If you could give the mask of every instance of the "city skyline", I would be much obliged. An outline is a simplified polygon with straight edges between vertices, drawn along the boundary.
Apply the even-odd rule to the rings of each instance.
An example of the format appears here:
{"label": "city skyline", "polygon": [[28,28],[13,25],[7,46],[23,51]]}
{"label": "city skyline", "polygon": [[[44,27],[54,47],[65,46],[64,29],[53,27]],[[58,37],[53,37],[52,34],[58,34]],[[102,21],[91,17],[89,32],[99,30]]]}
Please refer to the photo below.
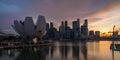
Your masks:
{"label": "city skyline", "polygon": [[5,32],[11,33],[15,33],[11,26],[12,25],[14,20],[20,20],[24,21],[24,17],[27,16],[32,16],[35,23],[37,21],[36,16],[40,14],[46,16],[46,20],[49,24],[49,22],[54,22],[57,28],[60,26],[61,21],[63,21],[67,20],[69,26],[72,26],[72,21],[75,21],[78,17],[81,21],[80,25],[81,24],[83,24],[84,19],[88,19],[89,25],[89,30],[98,30],[102,32],[103,34],[105,31],[106,35],[107,33],[112,31],[114,25],[116,25],[116,29],[114,30],[120,30],[120,12],[120,0],[89,0],[91,1],[87,0],[55,0],[24,0],[26,1],[14,0],[9,1],[7,0],[1,0],[0,3],[0,8],[3,8],[0,11],[0,29]]}

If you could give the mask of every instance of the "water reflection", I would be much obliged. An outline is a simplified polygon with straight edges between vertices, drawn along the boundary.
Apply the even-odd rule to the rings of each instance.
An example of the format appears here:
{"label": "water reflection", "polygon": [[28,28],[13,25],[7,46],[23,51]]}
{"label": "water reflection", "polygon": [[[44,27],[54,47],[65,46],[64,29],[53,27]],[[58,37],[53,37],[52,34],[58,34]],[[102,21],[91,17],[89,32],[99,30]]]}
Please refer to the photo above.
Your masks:
{"label": "water reflection", "polygon": [[87,47],[86,42],[82,42],[81,53],[83,54],[84,58],[84,60],[87,60]]}
{"label": "water reflection", "polygon": [[[80,58],[80,53],[84,56],[84,60],[87,60],[87,49],[86,42],[80,42],[82,43],[78,42],[68,42],[70,43],[64,42],[59,42],[60,45],[48,46],[38,47],[34,48],[30,48],[16,49],[10,49],[5,51],[7,51],[7,55],[10,57],[14,57],[13,56],[16,58],[11,60],[54,60],[55,60],[59,57],[60,60],[79,60]],[[47,59],[46,59],[47,57],[48,56],[51,58]],[[57,55],[58,53],[58,57],[54,57]],[[15,53],[20,52],[17,54]],[[71,54],[72,57],[70,57]],[[70,59],[71,58],[73,59]]]}
{"label": "water reflection", "polygon": [[32,48],[15,49],[4,50],[0,50],[0,60],[119,60],[120,53],[115,51],[110,51],[109,46],[112,43],[108,41],[93,42],[89,42],[83,41],[85,42],[54,42],[54,46],[44,46]]}
{"label": "water reflection", "polygon": [[62,58],[63,59],[67,59],[68,54],[69,50],[69,45],[68,47],[65,43],[65,45],[63,45],[59,47]]}
{"label": "water reflection", "polygon": [[114,60],[114,50],[112,50],[112,60]]}
{"label": "water reflection", "polygon": [[14,51],[16,50],[13,49],[9,49],[7,52],[9,56],[10,57],[16,56],[15,55]]}
{"label": "water reflection", "polygon": [[76,42],[74,42],[72,46],[72,50],[73,56],[74,59],[79,60],[79,52],[80,52],[79,48],[79,44]]}
{"label": "water reflection", "polygon": [[52,59],[53,57],[53,53],[55,49],[55,46],[51,46],[50,48],[50,52],[49,57],[50,55]]}
{"label": "water reflection", "polygon": [[46,60],[45,56],[45,52],[44,54],[43,49],[39,49],[35,51],[32,49],[22,49],[22,50],[15,60]]}
{"label": "water reflection", "polygon": [[0,58],[3,54],[3,50],[0,49]]}

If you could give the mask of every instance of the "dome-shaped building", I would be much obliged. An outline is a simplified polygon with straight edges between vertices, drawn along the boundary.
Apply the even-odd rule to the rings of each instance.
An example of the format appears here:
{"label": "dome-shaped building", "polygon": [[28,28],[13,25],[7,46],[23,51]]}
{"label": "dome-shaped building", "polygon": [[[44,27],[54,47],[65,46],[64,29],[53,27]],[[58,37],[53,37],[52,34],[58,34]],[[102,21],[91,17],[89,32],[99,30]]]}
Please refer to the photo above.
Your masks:
{"label": "dome-shaped building", "polygon": [[35,25],[32,18],[33,17],[25,17],[25,21],[21,21],[15,20],[13,25],[12,26],[16,32],[22,36],[23,36],[23,41],[27,41],[31,40],[35,37],[39,39],[43,38],[41,37],[45,34],[46,28],[45,30],[46,24],[45,17],[40,15],[39,14],[37,22],[36,23]]}

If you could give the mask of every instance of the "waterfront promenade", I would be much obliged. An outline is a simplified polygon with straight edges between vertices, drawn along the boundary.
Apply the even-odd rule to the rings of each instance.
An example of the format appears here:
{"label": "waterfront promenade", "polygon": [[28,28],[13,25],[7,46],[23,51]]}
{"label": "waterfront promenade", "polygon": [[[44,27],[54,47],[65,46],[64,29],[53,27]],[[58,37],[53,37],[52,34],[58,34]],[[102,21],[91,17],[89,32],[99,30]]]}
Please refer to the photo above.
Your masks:
{"label": "waterfront promenade", "polygon": [[17,48],[21,48],[34,47],[45,46],[52,45],[52,41],[47,41],[49,40],[45,41],[38,41],[37,43],[31,42],[23,43],[25,42],[0,42],[0,49],[10,49]]}

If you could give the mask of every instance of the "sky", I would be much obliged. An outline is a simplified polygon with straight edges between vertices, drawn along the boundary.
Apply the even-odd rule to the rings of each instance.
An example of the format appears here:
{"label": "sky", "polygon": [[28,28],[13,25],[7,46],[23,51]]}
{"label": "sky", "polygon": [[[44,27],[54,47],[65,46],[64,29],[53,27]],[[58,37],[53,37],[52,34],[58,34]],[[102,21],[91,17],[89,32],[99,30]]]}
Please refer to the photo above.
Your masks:
{"label": "sky", "polygon": [[44,15],[48,23],[50,22],[54,22],[54,25],[57,29],[59,25],[60,26],[61,21],[63,21],[67,20],[69,24],[69,26],[72,26],[72,21],[75,21],[78,17],[80,20],[80,25],[82,25],[84,20],[87,19],[88,19],[89,30],[94,30],[94,31],[98,30],[102,32],[103,33],[107,33],[111,31],[112,31],[114,25],[116,26],[115,29],[115,30],[120,31],[120,0],[0,0],[0,30],[9,33],[15,33],[15,32],[11,26],[12,25],[14,20],[20,20],[24,21],[24,20],[26,16],[30,16],[33,17],[34,21],[35,22],[36,22],[38,15]]}

